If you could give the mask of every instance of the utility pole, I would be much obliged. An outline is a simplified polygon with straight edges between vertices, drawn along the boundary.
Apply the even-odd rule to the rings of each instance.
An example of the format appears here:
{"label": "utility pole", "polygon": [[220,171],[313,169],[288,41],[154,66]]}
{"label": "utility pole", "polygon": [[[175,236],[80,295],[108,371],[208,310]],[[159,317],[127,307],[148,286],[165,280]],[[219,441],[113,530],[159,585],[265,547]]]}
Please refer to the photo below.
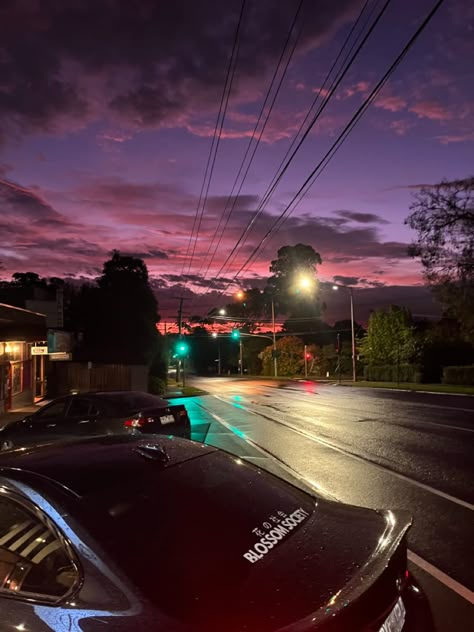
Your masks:
{"label": "utility pole", "polygon": [[[182,322],[183,300],[189,300],[189,297],[177,296],[173,296],[172,298],[179,300],[178,317],[178,325],[179,341],[182,337]],[[176,376],[176,381],[179,382],[180,378],[181,362],[181,358],[178,357],[177,361]]]}
{"label": "utility pole", "polygon": [[353,289],[354,288],[350,287],[350,299],[351,321],[352,348],[352,366],[353,382],[356,382],[357,378],[356,373],[356,349],[355,342],[354,319],[354,312],[353,293]]}
{"label": "utility pole", "polygon": [[275,378],[278,376],[277,361],[277,351],[276,342],[275,315],[274,300],[272,296],[271,301],[272,322],[273,336],[273,355],[274,373]]}
{"label": "utility pole", "polygon": [[[182,315],[183,297],[179,297],[178,320],[178,327],[179,341],[182,336]],[[176,380],[177,384],[180,380],[181,366],[181,358],[179,357],[177,363],[176,376]],[[184,377],[184,370],[183,372],[183,379]]]}

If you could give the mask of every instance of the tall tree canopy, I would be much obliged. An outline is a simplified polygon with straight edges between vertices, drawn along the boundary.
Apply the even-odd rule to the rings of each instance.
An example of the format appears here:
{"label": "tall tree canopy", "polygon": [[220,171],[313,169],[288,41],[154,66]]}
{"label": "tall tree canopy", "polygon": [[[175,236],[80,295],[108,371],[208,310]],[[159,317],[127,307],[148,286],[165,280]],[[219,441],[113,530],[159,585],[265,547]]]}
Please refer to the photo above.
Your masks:
{"label": "tall tree canopy", "polygon": [[[307,319],[307,324],[303,326],[303,331],[311,327],[311,322],[320,317],[321,311],[321,305],[318,294],[317,271],[316,266],[322,263],[321,255],[310,245],[299,244],[292,246],[284,246],[278,250],[277,258],[271,262],[270,269],[272,275],[268,280],[265,292],[274,298],[276,312],[288,314],[291,318]],[[301,279],[310,280],[309,286],[305,289],[301,284]]]}
{"label": "tall tree canopy", "polygon": [[148,282],[148,273],[145,263],[140,259],[114,251],[111,259],[104,263],[103,273],[97,280],[98,287],[88,289],[81,298],[82,307],[86,312],[84,316],[84,352],[89,358],[110,362],[149,364],[157,353],[159,344],[159,335],[155,326],[159,319],[157,301]]}
{"label": "tall tree canopy", "polygon": [[395,364],[412,361],[416,357],[417,349],[415,332],[410,312],[405,308],[391,305],[387,311],[381,309],[377,310],[370,315],[367,332],[359,346],[362,354],[368,364],[375,365]]}
{"label": "tall tree canopy", "polygon": [[411,213],[404,222],[418,232],[417,239],[410,249],[411,256],[419,257],[423,266],[425,279],[432,288],[449,315],[456,317],[462,323],[464,333],[467,339],[474,340],[474,202],[473,198],[474,176],[463,180],[449,182],[445,181],[433,187],[425,187],[415,196],[415,200],[410,207]]}

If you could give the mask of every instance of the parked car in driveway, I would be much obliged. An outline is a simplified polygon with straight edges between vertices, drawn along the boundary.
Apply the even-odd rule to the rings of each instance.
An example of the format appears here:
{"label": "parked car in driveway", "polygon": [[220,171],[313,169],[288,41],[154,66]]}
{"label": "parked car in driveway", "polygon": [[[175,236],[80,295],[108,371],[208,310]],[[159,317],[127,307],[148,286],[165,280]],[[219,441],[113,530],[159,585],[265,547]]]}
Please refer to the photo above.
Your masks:
{"label": "parked car in driveway", "polygon": [[138,391],[117,391],[83,393],[60,397],[45,405],[33,414],[0,429],[0,450],[7,450],[17,447],[70,438],[109,434],[164,433],[190,437],[190,421],[184,405],[172,405],[166,400],[158,396]]}
{"label": "parked car in driveway", "polygon": [[404,511],[374,511],[333,502],[308,493],[232,455],[212,447],[176,437],[152,435],[147,436],[107,436],[4,452],[0,458],[0,629],[30,630],[36,632],[75,630],[133,632],[432,632],[431,619],[425,599],[406,567],[406,536],[412,520]]}

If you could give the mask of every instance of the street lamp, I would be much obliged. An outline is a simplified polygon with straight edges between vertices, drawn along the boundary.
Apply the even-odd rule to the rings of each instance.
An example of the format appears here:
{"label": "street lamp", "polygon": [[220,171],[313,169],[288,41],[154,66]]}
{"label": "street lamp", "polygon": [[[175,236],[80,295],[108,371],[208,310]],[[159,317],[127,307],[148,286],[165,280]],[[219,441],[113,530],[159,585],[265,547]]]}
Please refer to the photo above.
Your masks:
{"label": "street lamp", "polygon": [[226,310],[224,308],[220,308],[222,309],[219,309],[219,315],[223,316],[226,315]]}
{"label": "street lamp", "polygon": [[[277,349],[276,344],[276,334],[275,311],[274,300],[272,295],[271,300],[271,304],[272,326],[273,354],[274,376],[277,377],[278,375]],[[243,290],[239,290],[235,295],[236,299],[240,301],[245,299],[245,293]]]}
{"label": "street lamp", "polygon": [[311,276],[307,274],[303,273],[296,278],[296,286],[298,290],[302,290],[308,292],[315,288],[315,279]]}
{"label": "street lamp", "polygon": [[[221,375],[221,355],[220,344],[219,339],[218,341],[218,375]],[[212,332],[212,334],[211,334],[214,339],[218,339],[218,336],[217,332]]]}
{"label": "street lamp", "polygon": [[353,292],[353,288],[349,286],[337,285],[332,285],[332,289],[336,291],[340,288],[349,290],[350,294],[350,300],[351,322],[352,348],[352,366],[353,382],[356,382],[356,351],[355,342],[354,319],[354,315]]}

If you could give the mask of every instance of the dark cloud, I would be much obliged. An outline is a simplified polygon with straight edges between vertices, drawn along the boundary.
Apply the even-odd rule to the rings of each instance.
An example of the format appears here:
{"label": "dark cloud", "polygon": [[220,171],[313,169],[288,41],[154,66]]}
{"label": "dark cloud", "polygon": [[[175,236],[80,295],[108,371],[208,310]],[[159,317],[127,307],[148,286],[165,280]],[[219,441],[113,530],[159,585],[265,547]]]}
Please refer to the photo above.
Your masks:
{"label": "dark cloud", "polygon": [[[321,217],[306,215],[301,217],[291,216],[284,224],[282,229],[275,233],[272,242],[272,251],[275,252],[281,247],[289,244],[304,243],[312,245],[315,250],[320,253],[324,263],[348,263],[357,259],[381,258],[386,259],[408,259],[408,244],[394,241],[384,241],[380,236],[376,227],[371,226],[357,227],[351,227],[344,218]],[[244,247],[243,252],[251,254],[258,240],[265,235],[275,222],[275,216],[269,213],[264,213],[259,217],[257,230],[253,230],[252,237]],[[246,225],[254,215],[250,210],[239,213],[239,225]],[[268,248],[261,251],[258,257],[261,260],[268,260]]]}
{"label": "dark cloud", "polygon": [[62,223],[62,216],[58,213],[44,200],[32,190],[23,187],[13,182],[6,180],[0,180],[0,206],[5,217],[6,216],[12,215],[12,218],[21,218],[29,220],[27,221],[55,222]]}
{"label": "dark cloud", "polygon": [[[166,274],[161,276],[161,279],[165,281],[169,285],[170,283],[182,286],[186,284],[190,284],[194,286],[207,288],[210,283],[209,279],[204,280],[202,276],[189,274],[178,275],[174,274]],[[232,279],[223,277],[221,277],[217,280],[213,280],[212,287],[215,291],[219,290],[226,289],[229,283],[231,283]]]}
{"label": "dark cloud", "polygon": [[360,281],[360,277],[335,275],[333,278],[335,283],[350,286],[358,285]]}
{"label": "dark cloud", "polygon": [[[422,286],[401,286],[387,285],[382,286],[355,288],[353,292],[354,314],[356,322],[366,325],[371,312],[377,309],[386,309],[391,305],[396,305],[408,308],[414,316],[428,318],[439,318],[441,314],[440,306],[435,300],[429,288]],[[328,290],[321,296],[327,306],[323,316],[324,321],[332,323],[336,321],[350,317],[350,306],[347,292],[332,292]]]}
{"label": "dark cloud", "polygon": [[156,259],[160,259],[164,260],[169,259],[169,255],[164,251],[153,248],[149,248],[148,250],[145,250],[133,252],[121,252],[121,254],[125,256],[129,256],[142,259],[147,259],[151,258]]}
{"label": "dark cloud", "polygon": [[474,180],[474,176],[467,176],[467,177],[455,180],[444,180],[440,182],[428,183],[408,184],[390,188],[385,190],[389,191],[401,189],[409,189],[420,190],[426,188],[433,188],[439,186],[443,186],[447,187],[452,186],[473,186]]}
{"label": "dark cloud", "polygon": [[388,224],[389,222],[380,216],[376,214],[368,213],[364,213],[346,210],[337,211],[337,214],[347,219],[355,222],[364,224],[369,223]]}
{"label": "dark cloud", "polygon": [[[0,96],[0,114],[4,134],[16,129],[23,133],[32,131],[55,132],[75,121],[78,125],[114,112],[135,127],[155,126],[168,123],[184,125],[190,113],[212,107],[213,112],[221,93],[241,3],[237,0],[222,3],[218,0],[181,0],[177,2],[157,2],[153,0],[122,0],[98,2],[94,0],[53,0],[46,2],[3,0],[0,9],[0,75],[3,81]],[[297,5],[296,1],[279,2],[264,0],[247,4],[235,87],[237,99],[253,86],[253,95],[259,94],[262,79],[270,70],[278,55]],[[304,4],[304,25],[299,50],[310,50],[328,37],[360,8],[360,0],[320,0]]]}

